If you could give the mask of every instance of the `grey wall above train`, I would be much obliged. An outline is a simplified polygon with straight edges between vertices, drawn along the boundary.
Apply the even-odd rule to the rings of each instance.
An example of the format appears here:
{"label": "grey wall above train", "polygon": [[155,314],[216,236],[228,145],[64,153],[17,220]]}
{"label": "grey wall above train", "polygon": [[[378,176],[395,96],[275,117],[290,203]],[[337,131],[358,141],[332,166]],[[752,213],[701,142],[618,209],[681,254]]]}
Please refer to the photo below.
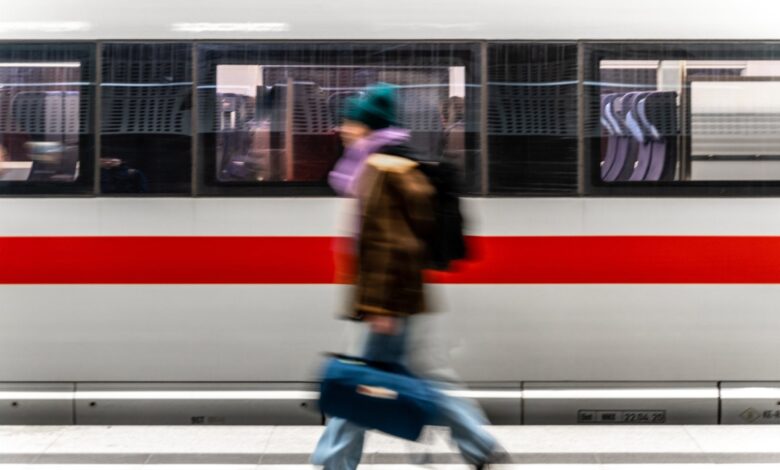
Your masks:
{"label": "grey wall above train", "polygon": [[0,39],[259,39],[565,39],[780,39],[776,19],[780,11],[780,4],[773,0],[711,0],[704,2],[665,0],[650,2],[607,0],[474,0],[405,0],[385,1],[345,0],[322,2],[307,0],[287,0],[280,2],[260,2],[252,0],[137,0],[133,2],[116,2],[101,0],[29,0],[21,2],[4,1],[0,23]]}

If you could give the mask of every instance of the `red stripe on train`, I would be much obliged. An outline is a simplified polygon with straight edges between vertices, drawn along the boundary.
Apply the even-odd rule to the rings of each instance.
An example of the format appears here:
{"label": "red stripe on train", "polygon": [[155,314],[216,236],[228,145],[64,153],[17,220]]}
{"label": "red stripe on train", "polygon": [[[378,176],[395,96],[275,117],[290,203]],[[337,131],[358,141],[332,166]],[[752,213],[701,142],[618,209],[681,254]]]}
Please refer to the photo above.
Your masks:
{"label": "red stripe on train", "polygon": [[[0,237],[0,284],[327,284],[335,282],[334,246],[339,239],[331,237]],[[474,260],[456,264],[456,272],[430,274],[430,281],[442,283],[504,284],[645,283],[689,284],[736,283],[780,283],[780,237],[748,236],[521,236],[517,237],[470,237]]]}

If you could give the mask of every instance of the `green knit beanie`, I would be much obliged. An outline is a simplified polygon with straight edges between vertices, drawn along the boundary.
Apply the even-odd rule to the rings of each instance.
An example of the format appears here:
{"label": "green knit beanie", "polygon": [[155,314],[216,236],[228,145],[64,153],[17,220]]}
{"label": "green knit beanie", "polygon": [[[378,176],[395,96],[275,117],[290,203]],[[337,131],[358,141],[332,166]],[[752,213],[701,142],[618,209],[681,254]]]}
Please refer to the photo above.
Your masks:
{"label": "green knit beanie", "polygon": [[396,110],[397,106],[394,86],[384,83],[378,83],[369,87],[363,96],[359,97],[354,97],[348,100],[345,107],[344,118],[362,123],[374,130],[389,127],[397,124]]}

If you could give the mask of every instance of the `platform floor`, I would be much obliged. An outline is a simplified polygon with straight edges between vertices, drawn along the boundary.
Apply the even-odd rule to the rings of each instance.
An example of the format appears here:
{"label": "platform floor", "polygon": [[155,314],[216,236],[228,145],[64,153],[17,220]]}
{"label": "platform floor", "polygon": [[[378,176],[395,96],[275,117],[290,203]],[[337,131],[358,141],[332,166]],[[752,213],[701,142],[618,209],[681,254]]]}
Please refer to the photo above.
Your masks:
{"label": "platform floor", "polygon": [[[315,426],[210,426],[0,426],[0,470],[27,468],[35,470],[77,468],[127,470],[152,467],[159,470],[192,468],[197,463],[197,470],[246,470],[272,466],[273,470],[294,470],[311,468],[307,460],[323,428]],[[492,426],[491,430],[510,454],[514,463],[491,466],[497,469],[523,468],[598,469],[624,469],[683,468],[692,470],[710,468],[780,468],[780,426]],[[433,430],[425,434],[423,443],[412,443],[371,432],[365,446],[362,469],[370,470],[399,470],[424,467],[442,470],[466,469],[456,450],[450,446],[446,430]]]}

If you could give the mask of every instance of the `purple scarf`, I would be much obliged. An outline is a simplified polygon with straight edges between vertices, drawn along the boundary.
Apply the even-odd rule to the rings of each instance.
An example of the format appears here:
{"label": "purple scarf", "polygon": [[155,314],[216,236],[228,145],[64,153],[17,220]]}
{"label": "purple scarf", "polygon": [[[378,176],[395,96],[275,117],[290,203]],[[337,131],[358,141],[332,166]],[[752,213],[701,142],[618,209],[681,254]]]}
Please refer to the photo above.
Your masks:
{"label": "purple scarf", "polygon": [[400,128],[390,127],[374,131],[366,137],[357,141],[347,148],[333,170],[329,174],[328,180],[331,187],[341,196],[355,197],[356,183],[362,173],[366,159],[384,147],[390,145],[397,145],[408,141],[410,137],[409,131]]}

